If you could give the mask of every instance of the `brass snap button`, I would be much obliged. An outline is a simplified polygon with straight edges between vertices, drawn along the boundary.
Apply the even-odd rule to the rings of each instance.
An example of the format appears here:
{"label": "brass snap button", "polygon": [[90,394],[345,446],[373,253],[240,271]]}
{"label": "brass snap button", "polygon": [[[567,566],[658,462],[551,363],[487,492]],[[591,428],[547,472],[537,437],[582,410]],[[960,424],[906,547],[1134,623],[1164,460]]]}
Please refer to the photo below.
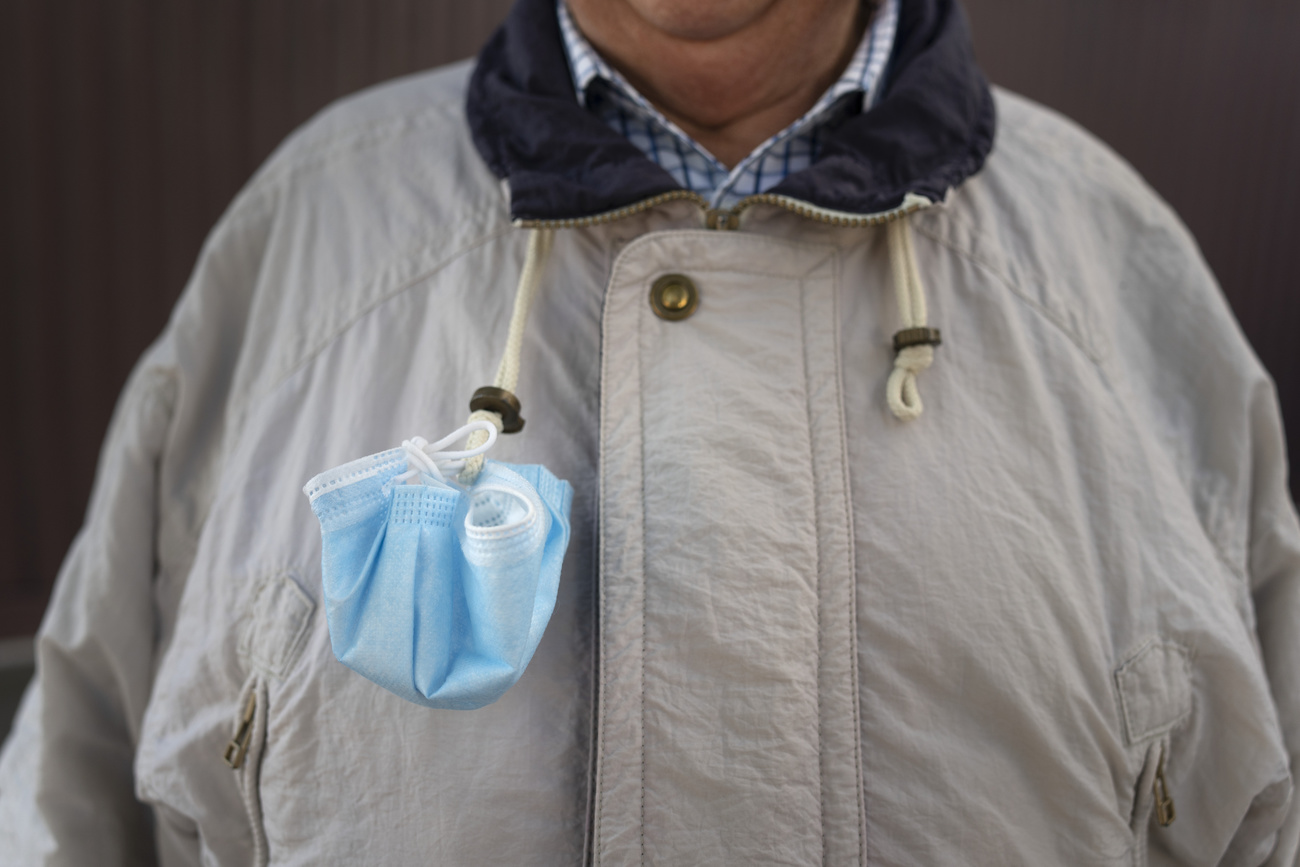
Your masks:
{"label": "brass snap button", "polygon": [[692,279],[680,274],[668,274],[657,279],[652,286],[650,292],[650,303],[655,314],[663,319],[673,321],[685,319],[694,313],[698,305],[698,293]]}

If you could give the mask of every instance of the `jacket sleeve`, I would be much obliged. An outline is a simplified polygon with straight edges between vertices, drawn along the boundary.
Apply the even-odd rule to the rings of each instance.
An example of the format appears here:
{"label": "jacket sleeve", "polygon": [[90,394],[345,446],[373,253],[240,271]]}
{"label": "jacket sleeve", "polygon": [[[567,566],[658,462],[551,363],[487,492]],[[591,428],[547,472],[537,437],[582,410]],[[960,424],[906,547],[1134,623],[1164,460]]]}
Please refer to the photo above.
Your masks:
{"label": "jacket sleeve", "polygon": [[[1255,389],[1253,408],[1253,450],[1251,510],[1248,547],[1248,563],[1261,652],[1279,714],[1293,777],[1300,768],[1300,523],[1287,489],[1286,446],[1273,387],[1267,380]],[[1300,865],[1300,850],[1300,800],[1293,791],[1288,815],[1279,835],[1270,867]]]}
{"label": "jacket sleeve", "polygon": [[[1163,369],[1164,428],[1184,434],[1178,451],[1188,456],[1187,479],[1206,528],[1244,584],[1242,594],[1249,595],[1260,656],[1269,682],[1293,780],[1300,769],[1300,525],[1288,488],[1287,447],[1274,383],[1245,340],[1216,284],[1188,236],[1179,229],[1174,232],[1176,247],[1166,251],[1181,262],[1181,295],[1160,297],[1144,319],[1147,332],[1159,332],[1164,319],[1178,335],[1176,351],[1155,364]],[[1293,867],[1300,863],[1300,801],[1291,787],[1264,792],[1254,807],[1262,817],[1286,809],[1268,866]],[[1161,243],[1153,240],[1147,250],[1161,250]],[[1177,407],[1181,405],[1195,408],[1190,415]],[[1274,800],[1289,797],[1289,807]]]}
{"label": "jacket sleeve", "polygon": [[[1115,378],[1131,412],[1141,414],[1183,481],[1204,530],[1237,582],[1242,616],[1253,623],[1257,647],[1268,682],[1293,779],[1300,770],[1300,523],[1289,493],[1286,443],[1274,383],[1242,334],[1224,295],[1187,229],[1125,166],[1107,161],[1109,192],[1094,251],[1108,249],[1113,291],[1095,299],[1107,332],[1114,335]],[[1251,810],[1272,828],[1280,812],[1286,816],[1267,864],[1271,867],[1295,867],[1300,844],[1300,799],[1284,786],[1270,787]],[[1243,839],[1260,840],[1258,829],[1244,829]]]}
{"label": "jacket sleeve", "polygon": [[264,245],[266,208],[251,207],[247,192],[214,230],[163,335],[138,362],[118,402],[101,454],[85,522],[63,563],[36,642],[36,673],[0,762],[0,864],[150,864],[179,844],[197,852],[193,830],[177,817],[159,815],[136,797],[133,768],[157,662],[165,652],[210,495],[227,426],[227,410]]}
{"label": "jacket sleeve", "polygon": [[35,758],[34,791],[13,796],[34,798],[40,827],[14,830],[43,832],[53,863],[145,864],[153,860],[150,812],[134,798],[132,764],[150,686],[158,624],[154,606],[155,528],[158,522],[158,464],[174,407],[175,377],[165,361],[165,343],[148,352],[132,375],[118,405],[102,453],[87,518],[64,563],[37,639],[37,676],[33,684],[36,725],[22,728],[10,748]]}

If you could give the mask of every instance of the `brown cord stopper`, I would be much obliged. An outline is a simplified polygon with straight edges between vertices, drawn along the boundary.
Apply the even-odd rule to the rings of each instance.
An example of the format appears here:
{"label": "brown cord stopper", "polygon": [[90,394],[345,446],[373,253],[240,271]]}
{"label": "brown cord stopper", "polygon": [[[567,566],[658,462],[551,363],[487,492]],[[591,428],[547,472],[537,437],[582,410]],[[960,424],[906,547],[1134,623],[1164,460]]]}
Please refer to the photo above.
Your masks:
{"label": "brown cord stopper", "polygon": [[525,422],[520,415],[521,405],[517,397],[507,390],[493,386],[484,386],[475,391],[469,404],[471,412],[484,410],[496,413],[502,418],[502,432],[507,434],[521,431]]}
{"label": "brown cord stopper", "polygon": [[941,342],[939,329],[924,327],[902,329],[893,336],[894,349],[896,353],[909,346],[922,345],[938,346]]}

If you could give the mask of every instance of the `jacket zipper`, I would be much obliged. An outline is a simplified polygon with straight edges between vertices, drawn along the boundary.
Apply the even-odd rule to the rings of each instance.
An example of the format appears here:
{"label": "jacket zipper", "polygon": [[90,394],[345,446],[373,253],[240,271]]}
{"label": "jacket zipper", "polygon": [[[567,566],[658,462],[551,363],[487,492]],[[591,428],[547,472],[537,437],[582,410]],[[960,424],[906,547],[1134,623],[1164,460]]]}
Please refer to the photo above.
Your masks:
{"label": "jacket zipper", "polygon": [[254,688],[249,694],[243,714],[234,737],[228,743],[223,754],[224,761],[230,768],[236,770],[240,768],[248,751],[252,736],[253,721],[255,716],[257,700],[257,692]]}
{"label": "jacket zipper", "polygon": [[1156,827],[1164,829],[1174,822],[1176,814],[1166,775],[1166,762],[1170,747],[1170,739],[1168,735],[1148,745],[1141,772],[1136,783],[1130,827],[1133,836],[1132,861],[1133,867],[1146,867],[1150,862],[1149,856],[1151,835]]}
{"label": "jacket zipper", "polygon": [[851,228],[883,225],[935,204],[930,199],[911,193],[906,194],[902,203],[894,209],[873,214],[862,215],[823,208],[788,196],[766,193],[747,196],[728,209],[714,209],[702,195],[691,191],[678,190],[656,195],[624,207],[585,217],[546,220],[538,219],[517,219],[514,224],[519,228],[542,229],[581,228],[609,223],[638,214],[672,201],[690,201],[702,211],[706,228],[718,230],[735,230],[739,228],[741,213],[754,206],[763,204],[777,206],[811,220],[834,226]]}
{"label": "jacket zipper", "polygon": [[1165,775],[1166,745],[1162,743],[1152,786],[1156,819],[1160,827],[1167,827],[1173,823],[1176,817],[1175,805],[1169,791],[1168,783]]}
{"label": "jacket zipper", "polygon": [[249,676],[241,692],[247,694],[233,736],[223,752],[223,760],[233,770],[249,823],[253,853],[252,864],[256,867],[265,867],[268,861],[268,848],[260,798],[260,765],[265,746],[267,723],[266,717],[269,706],[266,681],[261,674],[256,672]]}

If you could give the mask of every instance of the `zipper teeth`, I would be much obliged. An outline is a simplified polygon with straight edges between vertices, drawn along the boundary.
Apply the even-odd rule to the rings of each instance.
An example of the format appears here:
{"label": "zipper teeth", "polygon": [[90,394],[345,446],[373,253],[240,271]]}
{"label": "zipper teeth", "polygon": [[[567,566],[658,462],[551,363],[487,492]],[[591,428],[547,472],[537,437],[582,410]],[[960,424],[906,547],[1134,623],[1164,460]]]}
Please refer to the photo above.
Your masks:
{"label": "zipper teeth", "polygon": [[752,206],[764,204],[776,206],[811,220],[838,227],[859,227],[883,225],[934,204],[929,199],[909,193],[898,207],[891,210],[869,215],[860,215],[826,209],[783,195],[767,193],[747,196],[726,211],[710,208],[707,200],[693,191],[677,190],[656,195],[624,207],[585,217],[546,220],[540,219],[524,219],[515,221],[516,227],[537,229],[580,228],[609,223],[638,214],[667,202],[685,200],[692,201],[702,209],[711,228],[736,229],[741,214]]}
{"label": "zipper teeth", "polygon": [[909,193],[897,208],[874,214],[860,215],[820,208],[805,202],[782,195],[766,193],[748,196],[738,202],[728,213],[738,219],[743,211],[754,205],[765,204],[779,206],[800,216],[837,227],[858,227],[882,225],[899,219],[906,215],[932,205],[931,200]]}
{"label": "zipper teeth", "polygon": [[685,190],[678,190],[659,194],[621,208],[586,217],[544,220],[540,219],[524,219],[515,221],[516,226],[522,228],[580,228],[607,223],[635,215],[670,201],[683,200],[691,200],[707,211],[709,202],[697,193]]}

